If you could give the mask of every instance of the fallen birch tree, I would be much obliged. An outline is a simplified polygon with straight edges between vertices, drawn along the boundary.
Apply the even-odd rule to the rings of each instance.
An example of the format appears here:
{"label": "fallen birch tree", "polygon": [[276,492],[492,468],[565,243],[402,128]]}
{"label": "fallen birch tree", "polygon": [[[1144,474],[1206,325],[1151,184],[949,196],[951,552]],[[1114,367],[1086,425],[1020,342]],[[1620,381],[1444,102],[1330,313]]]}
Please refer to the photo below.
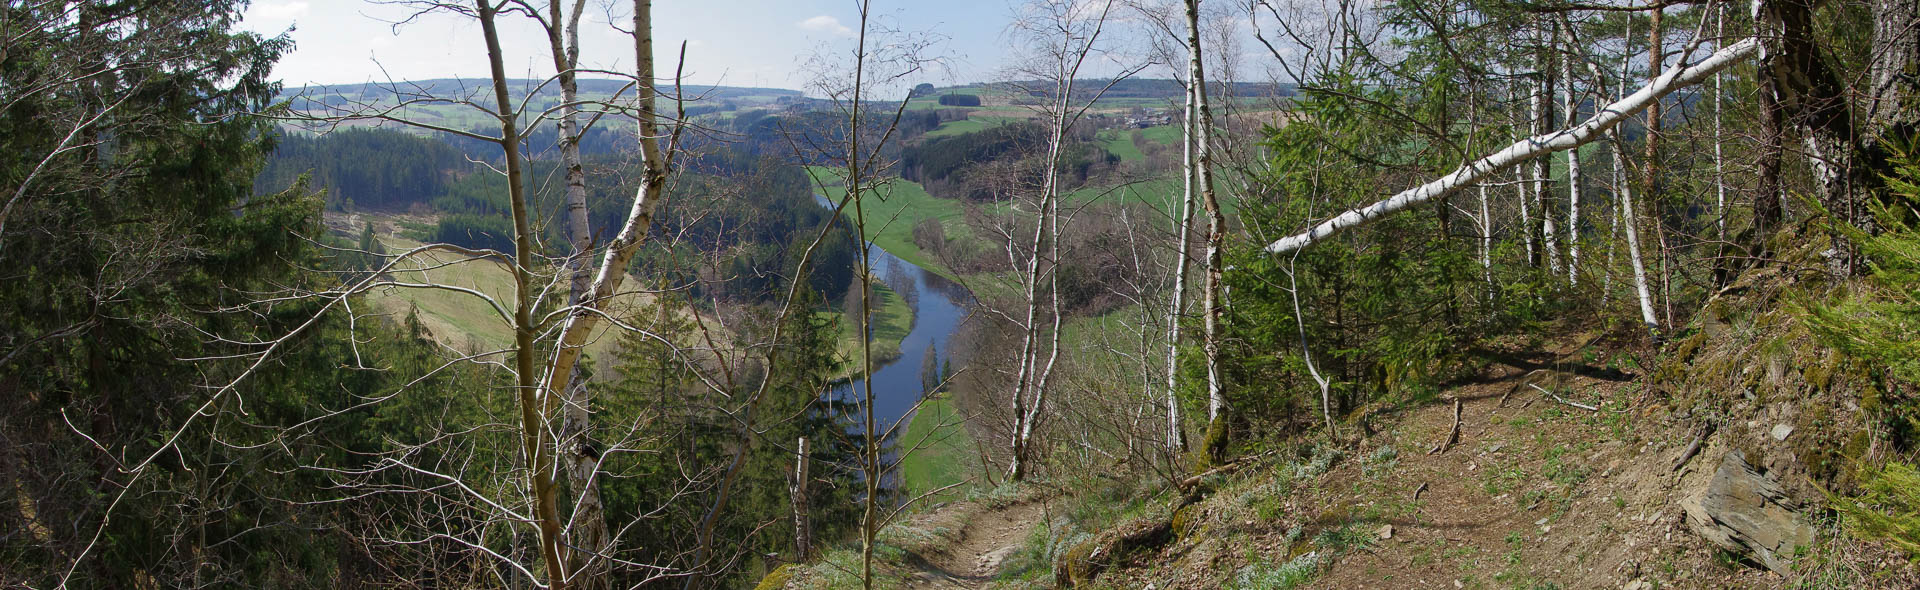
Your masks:
{"label": "fallen birch tree", "polygon": [[1612,127],[1655,104],[1659,99],[1679,89],[1702,81],[1722,70],[1755,55],[1761,47],[1759,38],[1749,38],[1723,48],[1690,67],[1673,69],[1632,94],[1597,110],[1595,114],[1580,124],[1554,132],[1523,139],[1491,155],[1464,166],[1445,176],[1364,207],[1347,211],[1300,233],[1280,239],[1267,246],[1266,251],[1272,254],[1283,254],[1306,248],[1340,231],[1363,225],[1431,199],[1447,196],[1473,185],[1489,175],[1555,152],[1572,149],[1601,138]]}

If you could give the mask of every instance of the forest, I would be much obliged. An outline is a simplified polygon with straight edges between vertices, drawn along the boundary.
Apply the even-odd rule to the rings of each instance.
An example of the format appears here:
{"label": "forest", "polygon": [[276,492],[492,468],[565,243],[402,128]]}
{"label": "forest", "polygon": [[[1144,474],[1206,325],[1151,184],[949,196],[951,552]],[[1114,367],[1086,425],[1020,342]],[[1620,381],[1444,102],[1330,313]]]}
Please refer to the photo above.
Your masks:
{"label": "forest", "polygon": [[[794,26],[824,35],[787,84],[709,82],[687,56],[716,48],[684,38],[683,8],[645,1],[409,0],[358,7],[408,11],[377,34],[462,48],[483,70],[295,87],[299,27],[253,24],[267,0],[0,0],[0,588],[1515,588],[1920,588],[1920,68],[1920,4],[1910,0],[1391,0],[1028,0],[967,9],[994,22],[995,69],[959,80],[950,39],[979,34],[907,2],[854,0]],[[701,35],[758,35],[745,20]]]}

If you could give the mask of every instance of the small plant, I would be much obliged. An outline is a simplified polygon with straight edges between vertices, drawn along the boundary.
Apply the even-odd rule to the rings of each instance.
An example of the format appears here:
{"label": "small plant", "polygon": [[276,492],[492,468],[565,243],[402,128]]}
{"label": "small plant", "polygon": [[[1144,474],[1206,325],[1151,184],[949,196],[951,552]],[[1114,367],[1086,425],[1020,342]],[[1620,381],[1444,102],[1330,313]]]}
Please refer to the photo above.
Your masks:
{"label": "small plant", "polygon": [[1331,555],[1339,555],[1355,549],[1363,548],[1372,541],[1373,537],[1369,531],[1363,530],[1351,521],[1340,526],[1324,530],[1314,538],[1314,544]]}
{"label": "small plant", "polygon": [[1565,461],[1565,457],[1571,450],[1564,446],[1556,446],[1548,451],[1546,464],[1543,470],[1543,475],[1551,481],[1564,487],[1571,487],[1577,485],[1585,480],[1589,470],[1582,466]]}
{"label": "small plant", "polygon": [[1517,466],[1505,469],[1498,469],[1490,468],[1485,471],[1483,477],[1483,489],[1490,496],[1497,496],[1513,489],[1521,482],[1526,480],[1528,475],[1524,469]]}
{"label": "small plant", "polygon": [[1293,479],[1309,479],[1318,477],[1326,473],[1343,455],[1341,451],[1329,445],[1315,446],[1311,456],[1304,462],[1293,464]]}
{"label": "small plant", "polygon": [[1855,536],[1882,540],[1907,552],[1910,559],[1920,560],[1920,472],[1912,466],[1896,462],[1879,469],[1864,473],[1863,494],[1856,498],[1836,498],[1831,501],[1843,516],[1846,530]]}
{"label": "small plant", "polygon": [[1295,588],[1311,580],[1318,572],[1322,560],[1317,552],[1308,552],[1276,566],[1268,562],[1257,562],[1241,568],[1229,582],[1227,588],[1254,590],[1286,590]]}
{"label": "small plant", "polygon": [[1376,477],[1389,472],[1398,465],[1398,457],[1397,450],[1391,446],[1383,446],[1369,455],[1363,466],[1363,472],[1370,477]]}

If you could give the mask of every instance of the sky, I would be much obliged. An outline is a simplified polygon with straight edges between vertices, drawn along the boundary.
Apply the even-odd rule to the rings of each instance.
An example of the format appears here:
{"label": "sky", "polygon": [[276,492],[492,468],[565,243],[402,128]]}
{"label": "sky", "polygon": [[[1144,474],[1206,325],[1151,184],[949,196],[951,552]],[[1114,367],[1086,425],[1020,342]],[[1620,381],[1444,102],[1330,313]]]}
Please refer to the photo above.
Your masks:
{"label": "sky", "polygon": [[[477,22],[454,14],[429,15],[401,25],[414,11],[404,6],[359,0],[254,0],[245,13],[241,27],[267,35],[289,34],[297,48],[279,62],[273,73],[291,88],[307,85],[374,81],[488,76],[487,61]],[[686,42],[686,77],[689,83],[803,89],[808,77],[800,72],[809,58],[821,52],[848,49],[858,20],[854,0],[655,0],[654,7],[656,55],[662,74],[668,73],[681,42]],[[875,0],[874,12],[896,29],[935,32],[943,38],[944,64],[924,80],[941,86],[989,79],[1005,58],[1002,30],[1012,11],[1006,0]],[[627,0],[587,0],[588,11],[581,28],[583,66],[629,72],[633,61],[632,38],[607,26],[610,21],[630,28],[632,4]],[[502,40],[508,74],[515,77],[545,77],[553,71],[545,37],[529,19],[514,17],[501,20]]]}
{"label": "sky", "polygon": [[[489,69],[477,22],[465,16],[435,13],[411,18],[416,11],[397,0],[252,0],[240,26],[269,36],[288,34],[297,46],[277,64],[274,74],[291,90],[307,85],[487,76]],[[689,83],[807,89],[810,57],[850,53],[858,18],[857,0],[654,0],[656,71],[668,76],[682,41],[686,44],[686,79]],[[1002,79],[1011,49],[1006,29],[1021,0],[872,0],[879,26],[942,40],[930,50],[942,60],[915,81],[945,86]],[[581,27],[582,67],[631,72],[633,57],[632,38],[610,26],[631,27],[631,0],[586,0],[588,10]],[[544,78],[553,73],[545,36],[530,19],[513,15],[500,20],[505,65],[511,77]],[[1139,59],[1144,43],[1123,24],[1107,33],[1131,56],[1088,67],[1089,77],[1113,74],[1121,69],[1114,62]],[[1245,23],[1237,23],[1243,60],[1260,59],[1244,48],[1255,47]],[[1147,70],[1142,76],[1169,77],[1165,70]]]}

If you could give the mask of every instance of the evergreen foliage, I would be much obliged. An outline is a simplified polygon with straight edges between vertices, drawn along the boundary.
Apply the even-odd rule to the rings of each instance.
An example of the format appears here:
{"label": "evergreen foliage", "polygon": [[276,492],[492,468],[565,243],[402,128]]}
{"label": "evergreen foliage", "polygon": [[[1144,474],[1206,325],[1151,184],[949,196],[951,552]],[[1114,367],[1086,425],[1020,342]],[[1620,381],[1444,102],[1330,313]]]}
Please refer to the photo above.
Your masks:
{"label": "evergreen foliage", "polygon": [[446,192],[451,181],[473,168],[458,150],[439,140],[390,130],[350,128],[315,137],[296,134],[284,134],[277,138],[276,147],[255,181],[256,192],[267,193],[286,186],[301,175],[310,175],[310,187],[325,192],[330,207],[338,209],[348,203],[378,211],[403,211],[413,204],[426,202]]}

